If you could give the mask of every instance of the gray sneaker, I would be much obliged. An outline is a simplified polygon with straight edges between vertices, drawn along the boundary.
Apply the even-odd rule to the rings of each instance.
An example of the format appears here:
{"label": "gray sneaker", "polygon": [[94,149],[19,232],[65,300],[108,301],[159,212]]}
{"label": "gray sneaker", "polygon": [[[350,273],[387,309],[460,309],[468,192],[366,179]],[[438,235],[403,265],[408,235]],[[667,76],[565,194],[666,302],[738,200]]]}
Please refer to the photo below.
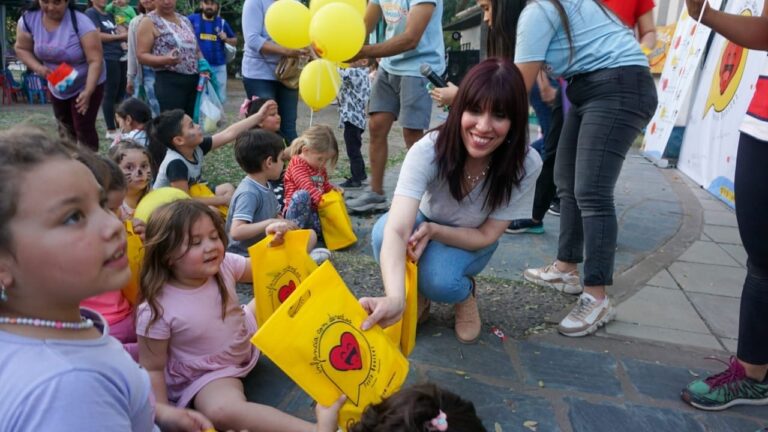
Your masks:
{"label": "gray sneaker", "polygon": [[385,196],[369,190],[354,198],[346,201],[347,207],[350,211],[357,212],[386,211],[389,209],[389,205]]}

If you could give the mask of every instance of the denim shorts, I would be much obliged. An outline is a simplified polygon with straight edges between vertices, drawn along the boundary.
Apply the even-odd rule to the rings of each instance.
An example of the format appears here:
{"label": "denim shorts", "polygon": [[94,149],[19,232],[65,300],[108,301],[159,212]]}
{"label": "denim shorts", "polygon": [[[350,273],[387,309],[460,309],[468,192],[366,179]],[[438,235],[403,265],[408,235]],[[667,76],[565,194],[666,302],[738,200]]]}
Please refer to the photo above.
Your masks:
{"label": "denim shorts", "polygon": [[428,81],[425,77],[403,76],[388,73],[382,68],[378,69],[372,88],[369,105],[368,113],[387,112],[392,113],[404,128],[419,130],[425,130],[429,128],[431,118],[432,100],[427,90]]}

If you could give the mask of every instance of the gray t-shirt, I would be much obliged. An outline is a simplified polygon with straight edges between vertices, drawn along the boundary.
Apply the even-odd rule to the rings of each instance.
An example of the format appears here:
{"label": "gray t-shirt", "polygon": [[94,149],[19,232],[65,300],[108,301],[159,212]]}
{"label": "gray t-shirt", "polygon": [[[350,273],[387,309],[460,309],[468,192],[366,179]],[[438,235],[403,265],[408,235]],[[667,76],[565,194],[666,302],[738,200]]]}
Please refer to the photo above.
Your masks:
{"label": "gray t-shirt", "polygon": [[137,432],[160,431],[154,425],[154,413],[149,376],[130,356],[119,342],[109,335],[106,321],[95,312],[81,308],[81,314],[92,319],[104,334],[100,338],[84,340],[52,339],[36,339],[0,331],[0,420],[0,432],[49,431],[129,431]]}
{"label": "gray t-shirt", "polygon": [[524,162],[525,175],[518,186],[513,188],[508,204],[491,212],[483,208],[487,192],[480,182],[462,201],[456,201],[451,195],[448,183],[445,179],[439,179],[437,166],[435,162],[435,142],[438,132],[433,132],[420,139],[407,153],[402,166],[394,194],[413,198],[420,201],[419,209],[428,219],[443,225],[470,228],[477,228],[489,218],[508,221],[525,218],[530,218],[532,209],[536,181],[540,172],[542,163],[538,153],[529,149]]}
{"label": "gray t-shirt", "polygon": [[[277,217],[280,209],[277,198],[272,190],[249,177],[245,177],[238,186],[232,197],[226,223],[226,231],[229,235],[233,220],[241,220],[250,223],[257,223],[268,219]],[[227,251],[248,257],[248,248],[264,238],[265,233],[251,239],[240,241],[233,240],[230,235]]]}

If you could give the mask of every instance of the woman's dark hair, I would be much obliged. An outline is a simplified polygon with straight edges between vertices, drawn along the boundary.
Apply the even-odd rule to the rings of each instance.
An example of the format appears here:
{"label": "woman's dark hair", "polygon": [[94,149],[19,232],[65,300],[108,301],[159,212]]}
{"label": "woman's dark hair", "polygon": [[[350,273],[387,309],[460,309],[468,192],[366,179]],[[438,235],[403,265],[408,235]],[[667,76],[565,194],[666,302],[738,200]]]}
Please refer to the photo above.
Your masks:
{"label": "woman's dark hair", "polygon": [[439,415],[440,411],[445,412],[449,432],[483,432],[487,431],[476,413],[473,403],[458,396],[450,391],[442,390],[433,384],[419,384],[399,391],[378,404],[369,406],[365,409],[359,422],[352,425],[348,428],[349,432],[421,432],[429,430],[426,426],[430,421]]}
{"label": "woman's dark hair", "polygon": [[151,155],[152,165],[152,172],[153,178],[157,178],[159,166],[162,162],[168,149],[174,149],[173,144],[173,138],[182,135],[182,121],[186,112],[180,109],[165,111],[146,124],[146,129],[149,140],[148,148]]}
{"label": "woman's dark hair", "polygon": [[244,171],[249,174],[261,172],[263,163],[267,158],[271,157],[275,163],[280,163],[279,157],[281,152],[285,149],[284,139],[275,133],[261,129],[248,130],[237,138],[234,147],[235,157],[237,162]]}
{"label": "woman's dark hair", "polygon": [[75,158],[89,168],[99,184],[105,192],[125,190],[127,186],[125,175],[117,164],[105,156],[95,153],[87,148],[79,147],[75,153]]}
{"label": "woman's dark hair", "polygon": [[447,180],[452,197],[460,202],[467,193],[463,180],[465,176],[464,168],[467,157],[467,151],[462,136],[461,119],[465,111],[482,112],[489,111],[497,115],[501,115],[510,120],[511,124],[503,143],[496,148],[491,155],[486,176],[482,186],[487,192],[483,208],[492,212],[508,203],[513,188],[519,184],[525,174],[524,165],[527,149],[528,123],[528,104],[526,88],[522,76],[516,66],[506,59],[498,58],[490,58],[471,68],[462,81],[445,123],[435,129],[438,133],[435,145],[435,162],[438,168],[438,177]]}
{"label": "woman's dark hair", "polygon": [[499,57],[514,61],[516,41],[516,34],[519,17],[528,0],[490,0],[492,17],[492,24],[489,28],[486,47],[487,46],[488,57]]}
{"label": "woman's dark hair", "polygon": [[126,99],[116,108],[115,113],[123,118],[127,116],[131,116],[133,120],[141,124],[145,124],[152,120],[152,114],[149,105],[137,98],[131,97]]}

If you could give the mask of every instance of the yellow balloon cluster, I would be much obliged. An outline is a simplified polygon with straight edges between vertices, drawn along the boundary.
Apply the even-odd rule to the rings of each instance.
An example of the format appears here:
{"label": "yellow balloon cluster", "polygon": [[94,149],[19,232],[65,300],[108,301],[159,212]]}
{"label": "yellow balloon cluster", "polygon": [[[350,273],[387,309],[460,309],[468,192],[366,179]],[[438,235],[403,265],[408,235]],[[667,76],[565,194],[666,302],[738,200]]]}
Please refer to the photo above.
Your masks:
{"label": "yellow balloon cluster", "polygon": [[336,98],[341,81],[337,69],[340,63],[353,57],[360,51],[366,36],[366,30],[363,18],[366,6],[366,0],[311,0],[309,8],[294,0],[278,0],[269,7],[265,16],[265,26],[268,33],[275,42],[287,48],[300,49],[311,45],[316,54],[321,58],[312,61],[305,66],[299,79],[299,93],[306,104],[315,111],[324,108]]}

